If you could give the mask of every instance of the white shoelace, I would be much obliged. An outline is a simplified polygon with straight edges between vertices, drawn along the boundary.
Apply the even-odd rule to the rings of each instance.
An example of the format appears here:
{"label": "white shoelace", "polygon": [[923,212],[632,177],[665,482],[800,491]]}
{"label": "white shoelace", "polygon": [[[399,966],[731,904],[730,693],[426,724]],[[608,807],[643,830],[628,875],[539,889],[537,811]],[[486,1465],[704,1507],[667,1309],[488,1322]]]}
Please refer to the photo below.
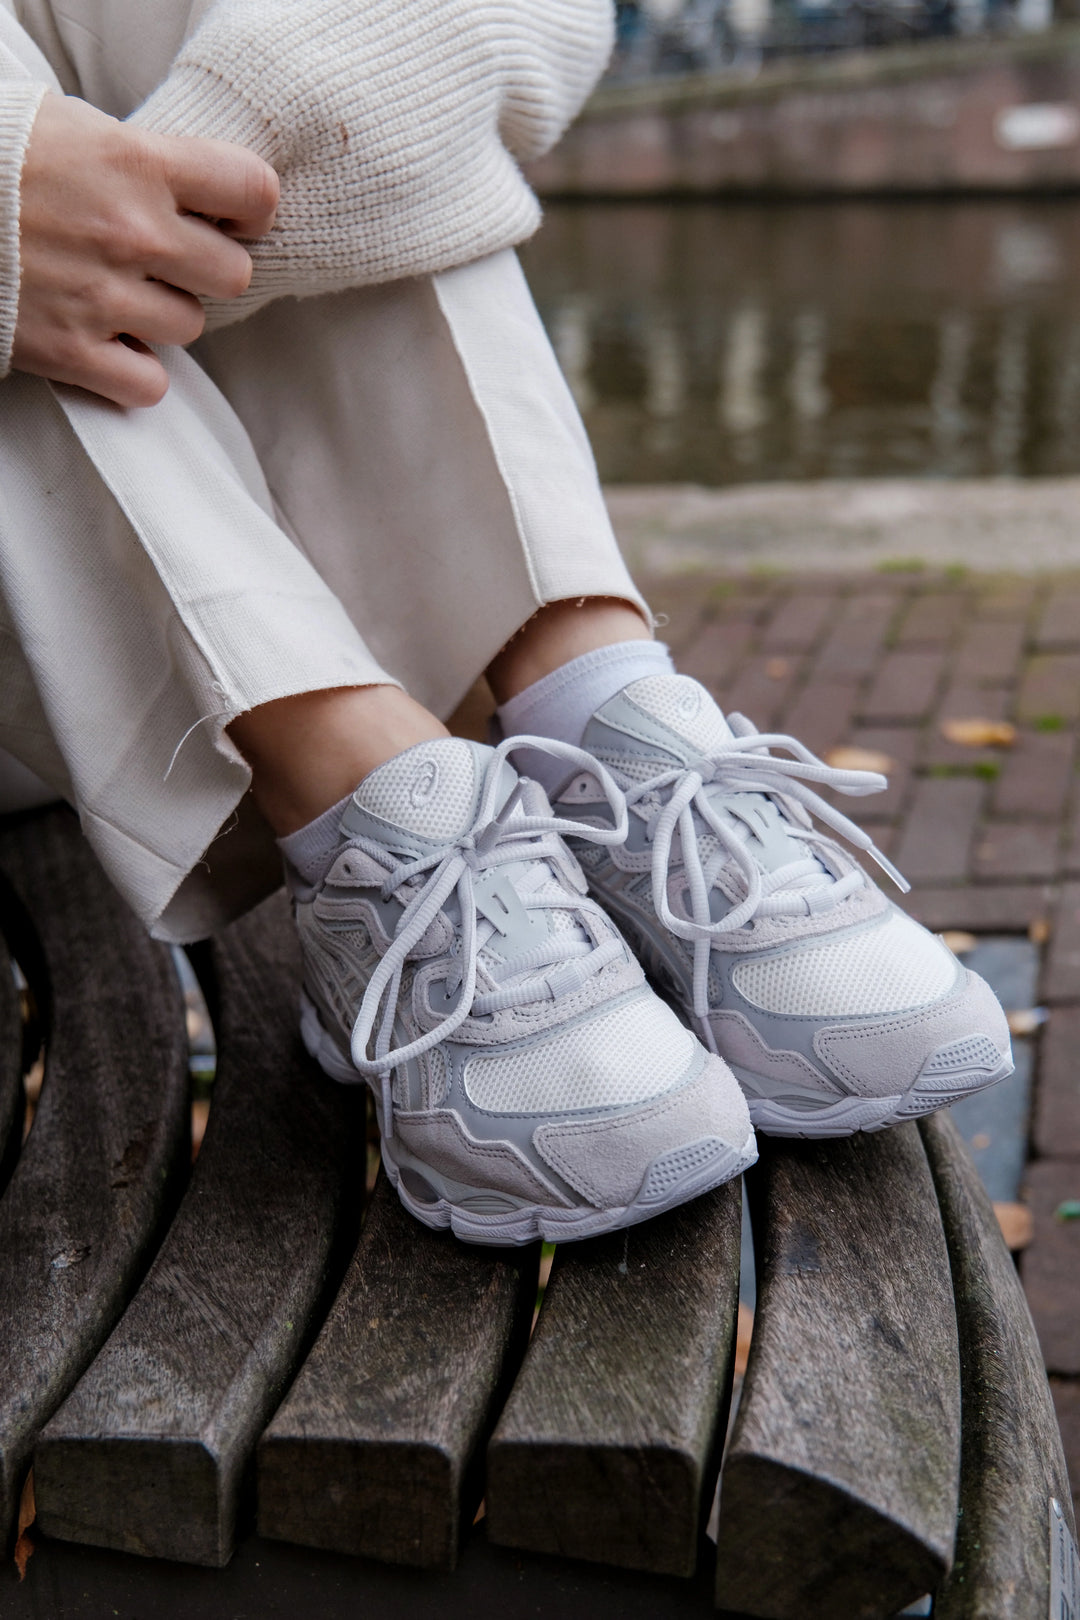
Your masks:
{"label": "white shoelace", "polygon": [[[711,947],[757,917],[811,915],[831,908],[862,886],[866,878],[858,866],[838,877],[809,852],[816,846],[828,852],[832,841],[811,826],[811,814],[871,857],[904,893],[911,887],[862,829],[804,784],[812,782],[854,797],[884,790],[887,780],[879,773],[829,767],[795,738],[782,734],[762,734],[741,714],[727,716],[734,740],[706,763],[691,769],[679,765],[627,790],[627,805],[635,805],[670,787],[670,796],[648,823],[653,846],[651,871],[653,903],[659,920],[677,936],[693,944],[693,1009],[704,1040],[714,1052],[717,1048],[708,1015],[708,982]],[[785,834],[808,845],[807,857],[766,873],[750,849],[751,828],[731,804],[714,805],[707,790],[716,784],[726,793],[777,795],[797,808],[806,825],[783,824]],[[712,921],[709,897],[720,871],[734,866],[743,878],[747,894],[720,919]],[[677,830],[688,887],[690,918],[678,917],[671,909],[667,896],[673,841]],[[720,846],[708,860],[703,861],[694,822],[695,811]],[[777,758],[768,751],[780,747],[795,758]]]}
{"label": "white shoelace", "polygon": [[[480,873],[509,862],[564,860],[559,841],[567,833],[603,844],[623,843],[628,826],[625,797],[610,776],[587,752],[564,743],[536,737],[515,737],[499,744],[487,766],[474,824],[443,847],[408,863],[395,864],[382,844],[359,836],[349,841],[389,870],[381,890],[384,900],[413,879],[430,874],[405,907],[392,940],[368,982],[351,1035],[351,1061],[362,1076],[380,1081],[385,1134],[393,1136],[392,1071],[447,1039],[468,1017],[565,994],[624,953],[623,941],[613,932],[599,944],[570,934],[554,934],[506,963],[493,977],[508,978],[531,973],[530,979],[476,995],[478,955],[494,926],[480,923],[475,886]],[[603,828],[548,816],[514,814],[520,803],[520,785],[496,816],[494,806],[503,762],[511,751],[524,747],[538,748],[597,775],[616,818],[615,827]],[[461,917],[460,951],[451,991],[460,983],[460,995],[445,1019],[409,1044],[390,1046],[403,973],[410,955],[455,890]],[[599,906],[583,895],[542,896],[525,891],[521,897],[526,910],[560,908],[605,917]],[[375,1029],[374,1054],[367,1053]]]}

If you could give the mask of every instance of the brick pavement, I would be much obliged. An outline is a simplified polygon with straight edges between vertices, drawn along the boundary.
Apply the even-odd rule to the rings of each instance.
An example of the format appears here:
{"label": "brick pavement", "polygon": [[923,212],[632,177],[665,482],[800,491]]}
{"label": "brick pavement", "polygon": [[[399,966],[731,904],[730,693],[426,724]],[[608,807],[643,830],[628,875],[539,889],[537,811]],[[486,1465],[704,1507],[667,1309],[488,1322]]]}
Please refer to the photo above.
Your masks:
{"label": "brick pavement", "polygon": [[[894,763],[888,792],[875,798],[838,801],[900,865],[914,887],[902,903],[929,926],[987,932],[1049,932],[1039,993],[1050,1013],[1040,1041],[1026,1197],[1034,1216],[1034,1240],[1021,1259],[1021,1271],[1052,1378],[1075,1486],[1080,1482],[1080,1219],[1062,1219],[1061,1207],[1080,1194],[1080,574],[1033,578],[941,577],[927,572],[839,577],[776,574],[723,578],[696,573],[642,582],[655,611],[669,615],[663,631],[685,670],[703,679],[724,706],[744,709],[760,727],[793,732],[817,752],[848,743],[886,754]],[[1013,748],[966,748],[942,737],[943,719],[1009,720],[1017,727]]]}

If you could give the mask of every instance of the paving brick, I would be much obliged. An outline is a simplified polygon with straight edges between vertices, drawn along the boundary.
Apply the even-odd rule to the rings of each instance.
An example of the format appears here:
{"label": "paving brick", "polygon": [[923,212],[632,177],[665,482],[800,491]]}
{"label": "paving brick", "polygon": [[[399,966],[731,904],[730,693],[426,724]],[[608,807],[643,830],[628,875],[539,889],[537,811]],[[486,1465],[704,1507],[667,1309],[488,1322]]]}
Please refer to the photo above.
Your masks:
{"label": "paving brick", "polygon": [[816,668],[819,673],[859,675],[868,673],[874,668],[896,610],[896,597],[883,591],[872,593],[855,593],[846,601],[818,657]]}
{"label": "paving brick", "polygon": [[836,593],[825,594],[798,591],[781,603],[773,613],[763,632],[761,646],[766,651],[807,651],[815,645],[828,623],[837,613],[839,602]]}
{"label": "paving brick", "polygon": [[1041,1037],[1033,1137],[1037,1151],[1047,1156],[1062,1158],[1080,1158],[1080,1008],[1060,1007],[1053,1010]]}
{"label": "paving brick", "polygon": [[967,593],[958,591],[946,592],[927,591],[915,597],[901,620],[896,638],[896,644],[901,647],[920,646],[948,646],[953,643],[958,629],[971,610],[971,603]]}
{"label": "paving brick", "polygon": [[1036,721],[1041,717],[1056,716],[1065,721],[1074,721],[1080,718],[1080,653],[1040,654],[1029,659],[1025,668],[1017,705],[1017,715],[1021,720]]}
{"label": "paving brick", "polygon": [[1056,914],[1054,930],[1050,942],[1043,979],[1042,999],[1049,1002],[1060,1001],[1080,1002],[1080,883],[1071,882],[1063,886]]}
{"label": "paving brick", "polygon": [[1080,877],[1080,796],[1074,796],[1074,809],[1068,828],[1063,866],[1063,874],[1068,877]]}
{"label": "paving brick", "polygon": [[1046,917],[1052,910],[1056,891],[1049,885],[1001,885],[954,887],[919,887],[897,901],[903,909],[933,931],[961,929],[979,933],[1025,933],[1033,921]]}
{"label": "paving brick", "polygon": [[1039,618],[1034,637],[1037,646],[1064,645],[1080,646],[1080,590],[1075,587],[1051,587]]}
{"label": "paving brick", "polygon": [[1030,580],[1018,578],[992,580],[980,589],[976,604],[976,616],[983,619],[1004,619],[1026,621],[1037,593],[1036,584]]}
{"label": "paving brick", "polygon": [[1007,687],[980,687],[964,679],[953,679],[940,701],[925,740],[923,761],[928,764],[945,764],[972,767],[977,764],[1000,767],[1002,763],[1002,750],[995,748],[974,748],[949,741],[941,730],[943,721],[955,719],[974,719],[1001,720],[1007,718],[1013,696]]}
{"label": "paving brick", "polygon": [[709,621],[701,627],[693,638],[679,653],[678,662],[681,671],[699,680],[715,695],[722,691],[727,682],[733,678],[735,670],[752,642],[756,633],[753,625],[744,621],[725,622]]}
{"label": "paving brick", "polygon": [[861,823],[864,819],[884,822],[893,820],[900,815],[909,795],[913,765],[919,743],[919,733],[915,727],[894,726],[874,728],[860,727],[851,732],[850,741],[855,746],[886,755],[893,761],[893,768],[886,773],[888,785],[885,791],[862,800],[852,799],[839,794],[833,795],[833,801],[843,812]]}
{"label": "paving brick", "polygon": [[1061,821],[1073,780],[1076,739],[1071,731],[1047,732],[1020,730],[1013,748],[1003,753],[1001,775],[993,794],[992,806],[995,813],[1007,816],[1021,815]]}
{"label": "paving brick", "polygon": [[919,781],[897,851],[896,862],[909,881],[927,883],[963,879],[967,876],[975,827],[983,803],[985,788],[981,781],[970,779],[931,779]]}
{"label": "paving brick", "polygon": [[1009,680],[1018,670],[1022,656],[1025,632],[1023,620],[1010,621],[976,621],[971,623],[962,635],[954,666],[956,677],[974,683]]}
{"label": "paving brick", "polygon": [[1050,1385],[1058,1421],[1077,1517],[1080,1518],[1080,1380],[1051,1378]]}
{"label": "paving brick", "polygon": [[1048,1370],[1056,1373],[1076,1376],[1080,1371],[1080,1220],[1060,1220],[1054,1213],[1065,1201],[1080,1200],[1080,1160],[1044,1159],[1028,1166],[1026,1174],[1026,1200],[1031,1208],[1034,1224],[1034,1240],[1021,1257],[1021,1275]]}
{"label": "paving brick", "polygon": [[858,688],[857,682],[848,678],[813,675],[800,690],[791,695],[779,723],[780,729],[798,738],[815,753],[822,754],[837,744],[848,739]]}
{"label": "paving brick", "polygon": [[1060,829],[1056,823],[1036,822],[990,822],[983,827],[976,844],[974,870],[976,877],[1012,879],[1021,878],[1051,879],[1057,874],[1060,864]]}
{"label": "paving brick", "polygon": [[730,683],[725,683],[723,707],[730,712],[739,712],[751,719],[761,732],[776,730],[800,669],[800,660],[796,657],[787,658],[775,655],[756,655],[743,660]]}
{"label": "paving brick", "polygon": [[868,696],[860,706],[863,720],[917,720],[928,714],[934,704],[945,663],[945,655],[939,651],[896,651],[886,654],[881,661]]}

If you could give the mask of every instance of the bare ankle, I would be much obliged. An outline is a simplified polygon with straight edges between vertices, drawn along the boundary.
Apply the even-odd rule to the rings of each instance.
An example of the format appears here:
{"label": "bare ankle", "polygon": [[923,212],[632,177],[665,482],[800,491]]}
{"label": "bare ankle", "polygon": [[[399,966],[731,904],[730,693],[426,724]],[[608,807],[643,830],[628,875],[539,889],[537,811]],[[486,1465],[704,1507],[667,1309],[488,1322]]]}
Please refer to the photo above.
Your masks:
{"label": "bare ankle", "polygon": [[582,654],[625,641],[651,638],[651,632],[639,608],[622,599],[593,597],[547,603],[511,638],[488,667],[487,676],[496,700],[500,704]]}
{"label": "bare ankle", "polygon": [[261,705],[237,717],[226,729],[252,770],[252,789],[256,804],[279,838],[299,829],[349,794],[370,771],[414,744],[449,735],[442,723],[397,686],[342,688],[299,694]]}

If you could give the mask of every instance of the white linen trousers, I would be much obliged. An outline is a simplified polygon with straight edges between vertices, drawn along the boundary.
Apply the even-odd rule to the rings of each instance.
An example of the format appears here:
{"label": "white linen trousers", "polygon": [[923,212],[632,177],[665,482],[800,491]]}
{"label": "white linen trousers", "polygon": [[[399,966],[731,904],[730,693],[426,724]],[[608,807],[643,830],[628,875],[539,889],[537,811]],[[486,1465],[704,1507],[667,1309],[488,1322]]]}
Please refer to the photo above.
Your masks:
{"label": "white linen trousers", "polygon": [[[251,773],[223,729],[243,710],[295,692],[394,681],[444,718],[507,639],[546,601],[600,595],[641,603],[611,533],[587,439],[512,251],[434,277],[272,305],[184,350],[160,350],[172,383],[160,405],[132,411],[17,372],[0,382],[0,745],[77,807],[84,830],[113,882],[156,936],[183,942],[201,937],[269,893],[281,880],[276,848],[247,791]],[[44,50],[64,85],[116,113],[136,104],[168,68],[177,28],[143,29],[137,0],[126,6],[140,45],[138,71],[118,53],[112,82],[100,39],[67,25],[62,50],[45,25],[61,5],[20,7],[35,43],[0,12],[9,49],[15,38],[39,77]],[[79,0],[66,0],[63,22],[77,18]]]}

